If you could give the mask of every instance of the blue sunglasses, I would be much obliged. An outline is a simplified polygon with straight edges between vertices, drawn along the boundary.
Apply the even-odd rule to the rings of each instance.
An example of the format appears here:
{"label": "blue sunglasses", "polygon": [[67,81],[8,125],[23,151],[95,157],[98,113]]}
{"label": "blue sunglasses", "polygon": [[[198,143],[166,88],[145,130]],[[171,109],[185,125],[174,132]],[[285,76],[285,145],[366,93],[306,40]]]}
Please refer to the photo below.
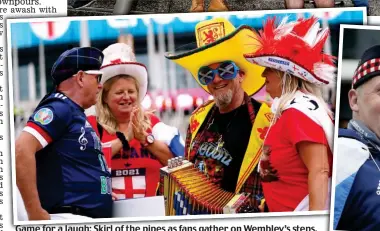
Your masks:
{"label": "blue sunglasses", "polygon": [[199,82],[203,85],[209,85],[214,79],[216,74],[218,74],[222,79],[226,80],[230,80],[235,78],[240,69],[239,68],[233,61],[224,61],[215,69],[209,68],[211,67],[205,66],[201,67],[198,71],[198,78]]}

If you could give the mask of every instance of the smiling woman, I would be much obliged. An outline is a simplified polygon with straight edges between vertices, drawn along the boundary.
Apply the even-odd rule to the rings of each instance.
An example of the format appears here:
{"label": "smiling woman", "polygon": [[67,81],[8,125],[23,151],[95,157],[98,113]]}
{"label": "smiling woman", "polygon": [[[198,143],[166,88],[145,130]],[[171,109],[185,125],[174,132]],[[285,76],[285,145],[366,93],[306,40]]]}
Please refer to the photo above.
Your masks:
{"label": "smiling woman", "polygon": [[[130,119],[130,115],[136,104],[138,97],[138,90],[139,88],[138,83],[133,77],[126,75],[119,75],[112,78],[104,84],[103,89],[100,95],[99,99],[102,103],[97,104],[99,115],[100,120],[104,120],[104,126],[111,130],[117,126],[116,121],[107,121],[107,115],[103,115],[105,114],[107,106],[111,113],[119,122],[119,123],[125,120],[127,121]],[[141,123],[145,118],[139,118]]]}
{"label": "smiling woman", "polygon": [[143,109],[141,103],[147,92],[147,70],[143,64],[136,62],[134,53],[129,45],[118,43],[110,46],[103,51],[105,55],[102,67],[103,75],[102,80],[103,88],[98,96],[98,101],[96,105],[96,116],[89,116],[88,120],[102,141],[107,163],[111,170],[112,176],[112,190],[115,196],[119,199],[154,196],[159,179],[159,169],[165,165],[168,159],[174,156],[183,155],[184,147],[182,139],[177,128],[171,127],[161,122],[154,114]]}

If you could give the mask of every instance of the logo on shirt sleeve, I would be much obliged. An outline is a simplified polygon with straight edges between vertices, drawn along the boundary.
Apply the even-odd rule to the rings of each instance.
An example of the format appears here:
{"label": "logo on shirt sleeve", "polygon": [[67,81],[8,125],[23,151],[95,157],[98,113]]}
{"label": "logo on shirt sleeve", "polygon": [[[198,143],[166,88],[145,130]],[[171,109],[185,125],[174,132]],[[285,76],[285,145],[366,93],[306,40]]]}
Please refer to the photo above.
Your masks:
{"label": "logo on shirt sleeve", "polygon": [[51,109],[47,108],[41,108],[35,113],[34,117],[34,121],[38,122],[43,125],[46,125],[50,123],[53,119],[53,113]]}

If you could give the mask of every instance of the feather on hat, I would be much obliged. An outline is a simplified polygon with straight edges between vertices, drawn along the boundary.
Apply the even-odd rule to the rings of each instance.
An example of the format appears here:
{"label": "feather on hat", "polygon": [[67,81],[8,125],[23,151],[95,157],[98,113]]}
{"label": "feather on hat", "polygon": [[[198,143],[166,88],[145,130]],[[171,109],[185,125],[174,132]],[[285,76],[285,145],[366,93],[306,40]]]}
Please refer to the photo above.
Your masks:
{"label": "feather on hat", "polygon": [[335,57],[327,54],[323,53],[323,47],[329,35],[329,28],[321,30],[320,25],[317,18],[313,17],[306,19],[300,19],[294,22],[287,23],[287,17],[285,17],[276,28],[275,18],[268,19],[263,28],[256,36],[252,37],[259,44],[256,51],[244,55],[245,58],[252,63],[286,72],[312,83],[317,84],[326,84],[335,79]]}

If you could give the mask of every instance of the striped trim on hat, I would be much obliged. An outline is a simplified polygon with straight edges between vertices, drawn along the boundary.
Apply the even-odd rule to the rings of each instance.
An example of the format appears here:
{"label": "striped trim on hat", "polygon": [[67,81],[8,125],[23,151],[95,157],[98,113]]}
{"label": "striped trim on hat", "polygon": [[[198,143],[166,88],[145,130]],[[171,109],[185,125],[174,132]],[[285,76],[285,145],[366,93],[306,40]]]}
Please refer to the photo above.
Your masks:
{"label": "striped trim on hat", "polygon": [[365,62],[357,68],[354,74],[353,79],[352,85],[355,86],[360,80],[360,82],[364,81],[364,78],[375,72],[376,72],[380,71],[380,58],[375,58]]}

